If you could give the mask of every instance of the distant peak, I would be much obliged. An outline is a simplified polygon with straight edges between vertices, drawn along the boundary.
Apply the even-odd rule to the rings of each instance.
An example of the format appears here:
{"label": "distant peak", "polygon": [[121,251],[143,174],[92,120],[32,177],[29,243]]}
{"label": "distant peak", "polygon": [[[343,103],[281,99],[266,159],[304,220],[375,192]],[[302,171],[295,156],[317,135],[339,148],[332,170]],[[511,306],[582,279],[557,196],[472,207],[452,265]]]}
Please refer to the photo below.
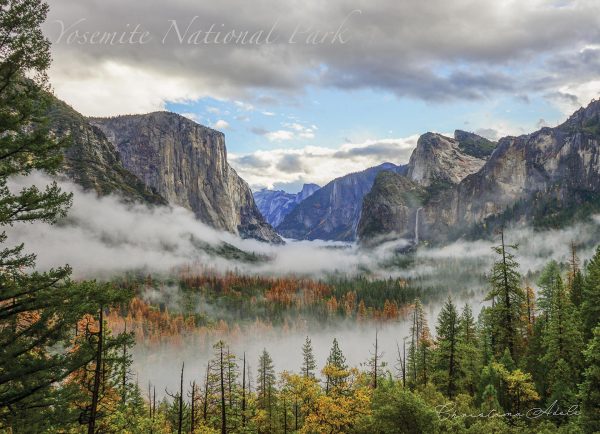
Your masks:
{"label": "distant peak", "polygon": [[597,124],[600,120],[600,99],[593,99],[586,107],[582,107],[573,113],[561,126],[571,127],[575,126],[579,127],[590,126],[590,124]]}

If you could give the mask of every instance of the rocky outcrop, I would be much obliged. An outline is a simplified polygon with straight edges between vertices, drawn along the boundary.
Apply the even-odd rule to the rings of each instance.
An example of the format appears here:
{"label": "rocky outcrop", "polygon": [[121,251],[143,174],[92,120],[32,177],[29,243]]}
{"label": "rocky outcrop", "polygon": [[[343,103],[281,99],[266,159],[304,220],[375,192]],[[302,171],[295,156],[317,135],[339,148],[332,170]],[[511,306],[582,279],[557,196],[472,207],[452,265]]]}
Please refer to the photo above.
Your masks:
{"label": "rocky outcrop", "polygon": [[[418,139],[417,146],[413,152],[408,163],[407,176],[412,180],[423,186],[429,186],[435,183],[442,184],[457,184],[467,176],[478,171],[484,164],[486,160],[472,155],[463,151],[458,140],[435,133],[426,133]],[[464,139],[465,135],[459,134]]]}
{"label": "rocky outcrop", "polygon": [[454,135],[454,139],[459,143],[459,148],[463,153],[482,159],[487,159],[493,152],[497,145],[497,143],[476,134],[460,130],[455,130]]}
{"label": "rocky outcrop", "polygon": [[50,127],[51,133],[59,139],[67,139],[69,144],[66,149],[61,171],[74,181],[85,189],[95,191],[100,195],[117,194],[127,201],[138,202],[160,205],[164,205],[168,202],[155,190],[149,187],[136,176],[124,167],[117,150],[100,129],[90,124],[86,118],[60,100],[53,98],[49,109]]}
{"label": "rocky outcrop", "polygon": [[363,198],[371,189],[378,173],[385,170],[401,173],[405,173],[405,167],[388,163],[338,178],[332,181],[303,201],[289,214],[277,228],[278,232],[287,237],[297,239],[317,239],[347,241],[352,241],[356,239],[358,223],[360,219]]}
{"label": "rocky outcrop", "polygon": [[412,239],[414,243],[418,243],[419,219],[417,214],[421,212],[423,201],[426,195],[425,189],[406,177],[393,172],[383,171],[378,173],[371,191],[364,197],[361,217],[358,227],[358,240],[365,240],[364,244],[372,244],[396,238],[405,238]]}
{"label": "rocky outcrop", "polygon": [[254,193],[254,198],[258,208],[263,216],[271,226],[275,227],[280,224],[283,220],[298,204],[318,190],[320,187],[315,184],[304,184],[302,190],[297,193],[288,193],[282,190],[273,190],[263,189]]}
{"label": "rocky outcrop", "polygon": [[444,227],[436,228],[441,225],[463,229],[486,222],[497,223],[504,221],[530,222],[536,225],[559,225],[583,202],[594,208],[600,193],[600,101],[594,101],[588,107],[580,109],[561,125],[555,128],[544,128],[531,134],[501,139],[496,150],[478,173],[466,178],[444,200],[440,208],[428,210],[428,219],[436,232],[446,231]]}
{"label": "rocky outcrop", "polygon": [[[600,101],[593,101],[590,105],[577,111],[563,124],[555,128],[543,128],[531,134],[500,139],[496,148],[478,171],[467,176],[458,183],[441,190],[428,189],[423,208],[420,233],[423,238],[437,243],[464,236],[481,236],[504,224],[531,224],[538,227],[558,227],[600,210]],[[396,232],[410,231],[410,227],[395,228]],[[437,169],[433,168],[419,173],[435,173]]]}
{"label": "rocky outcrop", "polygon": [[149,187],[155,190],[170,203],[182,206],[193,211],[199,220],[217,229],[228,231],[246,238],[254,238],[264,241],[278,243],[281,239],[264,219],[257,208],[250,188],[228,164],[224,136],[221,132],[205,127],[177,114],[166,112],[156,112],[148,114],[89,119],[118,149],[124,166],[138,177]]}

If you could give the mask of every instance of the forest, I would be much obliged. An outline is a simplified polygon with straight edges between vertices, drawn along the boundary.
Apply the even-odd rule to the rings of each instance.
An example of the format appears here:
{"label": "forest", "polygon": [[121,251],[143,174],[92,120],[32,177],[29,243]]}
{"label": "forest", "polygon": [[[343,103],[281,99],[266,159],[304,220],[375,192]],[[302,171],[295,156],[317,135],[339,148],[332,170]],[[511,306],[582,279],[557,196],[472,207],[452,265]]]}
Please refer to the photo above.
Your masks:
{"label": "forest", "polygon": [[[500,232],[485,286],[485,305],[478,315],[449,295],[436,319],[430,325],[423,304],[441,294],[402,278],[334,277],[318,280],[294,276],[272,277],[211,273],[182,268],[171,278],[135,273],[121,275],[108,282],[73,279],[70,266],[37,272],[34,257],[23,244],[11,245],[3,232],[0,237],[0,432],[13,433],[528,433],[600,433],[600,245],[591,259],[582,265],[574,242],[567,267],[550,260],[534,283],[520,273],[518,246],[504,242],[509,230]],[[0,224],[4,227],[25,222],[58,222],[67,215],[72,198],[54,183],[42,189],[32,185],[19,191],[10,188],[9,178],[37,171],[56,172],[68,140],[57,140],[49,133],[46,115],[49,92],[46,73],[50,63],[49,44],[40,29],[49,8],[38,0],[0,2],[0,53]],[[364,363],[350,366],[343,352],[354,343],[333,339],[325,365],[317,365],[310,334],[296,351],[296,369],[281,370],[274,364],[267,339],[258,360],[250,360],[245,353],[235,353],[224,338],[208,346],[206,336],[219,330],[258,324],[266,328],[280,326],[307,315],[319,322],[343,320],[362,322],[372,329],[372,347],[362,349]],[[133,353],[136,345],[149,347],[191,335],[203,342],[208,361],[203,371],[190,374],[182,362],[174,389],[159,390],[151,383],[142,385],[135,374]],[[399,336],[396,348],[383,348],[377,334],[384,323],[402,320],[410,322],[409,336]],[[146,299],[148,289],[175,286],[183,297],[178,309]],[[197,303],[210,304],[213,313],[197,311]],[[395,364],[384,363],[383,354],[394,354]]]}

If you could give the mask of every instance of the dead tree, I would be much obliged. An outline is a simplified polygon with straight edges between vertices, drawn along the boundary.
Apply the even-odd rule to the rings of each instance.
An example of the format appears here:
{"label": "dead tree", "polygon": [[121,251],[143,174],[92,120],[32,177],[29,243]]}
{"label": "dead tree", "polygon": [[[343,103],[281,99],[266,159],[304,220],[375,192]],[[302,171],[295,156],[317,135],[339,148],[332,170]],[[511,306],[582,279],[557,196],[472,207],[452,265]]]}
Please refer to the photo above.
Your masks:
{"label": "dead tree", "polygon": [[96,364],[94,374],[94,379],[92,391],[92,400],[88,425],[88,434],[95,434],[95,427],[97,415],[97,411],[102,377],[103,365],[103,307],[100,305],[99,314],[99,326],[97,334],[98,339],[96,353]]}

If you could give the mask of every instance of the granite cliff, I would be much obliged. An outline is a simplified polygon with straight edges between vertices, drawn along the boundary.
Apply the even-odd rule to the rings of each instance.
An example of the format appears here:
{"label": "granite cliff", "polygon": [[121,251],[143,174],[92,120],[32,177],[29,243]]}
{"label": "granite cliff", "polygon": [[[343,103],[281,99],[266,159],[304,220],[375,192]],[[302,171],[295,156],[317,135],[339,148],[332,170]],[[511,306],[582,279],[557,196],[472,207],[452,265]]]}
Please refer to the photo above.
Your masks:
{"label": "granite cliff", "polygon": [[[420,223],[421,239],[433,242],[442,242],[461,237],[482,237],[505,224],[525,224],[537,227],[558,227],[589,215],[600,210],[600,101],[593,101],[590,105],[577,111],[564,123],[554,128],[546,127],[530,134],[500,139],[495,150],[475,173],[467,174],[459,183],[448,183],[442,188],[432,189],[430,184],[423,202]],[[371,215],[369,209],[377,210],[374,205],[363,210],[363,219],[375,219],[377,214]],[[399,233],[414,231],[414,223],[409,222],[407,227],[401,226],[395,230]],[[366,242],[379,234],[364,232],[361,238]],[[399,183],[398,189],[405,188]]]}
{"label": "granite cliff", "polygon": [[170,203],[185,207],[193,211],[199,220],[215,228],[237,234],[244,238],[251,238],[274,243],[283,242],[259,212],[249,187],[228,163],[224,136],[221,132],[205,127],[177,114],[168,112],[156,112],[148,114],[89,119],[91,124],[101,130],[118,151],[125,168],[137,176],[146,185],[157,192]]}
{"label": "granite cliff", "polygon": [[149,187],[139,178],[125,168],[117,150],[100,129],[90,124],[87,119],[62,101],[54,98],[49,110],[49,116],[51,133],[60,139],[68,139],[68,145],[65,152],[62,170],[67,176],[85,189],[95,191],[98,195],[118,194],[127,201],[148,203],[158,205],[166,205],[167,201],[155,190]]}

